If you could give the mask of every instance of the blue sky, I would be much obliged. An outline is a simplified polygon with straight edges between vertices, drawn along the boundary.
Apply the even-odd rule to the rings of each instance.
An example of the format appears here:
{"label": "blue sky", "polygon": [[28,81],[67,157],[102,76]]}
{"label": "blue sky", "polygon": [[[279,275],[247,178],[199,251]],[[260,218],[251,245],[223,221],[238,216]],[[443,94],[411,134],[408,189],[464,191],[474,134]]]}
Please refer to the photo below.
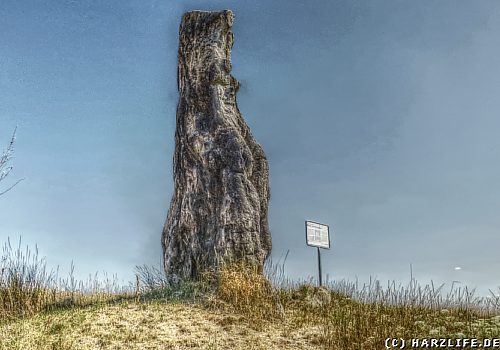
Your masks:
{"label": "blue sky", "polygon": [[332,231],[332,250],[323,252],[323,270],[333,278],[365,279],[369,276],[407,282],[411,262],[414,276],[425,283],[458,280],[483,291],[500,286],[500,261],[496,249],[500,243],[500,161],[500,99],[500,73],[496,58],[500,56],[497,40],[500,34],[500,3],[493,1],[250,1],[123,1],[3,0],[0,6],[0,140],[6,147],[14,126],[19,125],[12,173],[1,189],[18,178],[27,178],[13,190],[0,198],[0,241],[22,237],[25,244],[37,245],[51,266],[60,265],[63,273],[74,260],[78,278],[101,270],[128,281],[136,264],[161,262],[161,232],[172,193],[172,159],[175,129],[177,36],[181,13],[196,9],[213,10],[229,8],[235,12],[233,60],[233,75],[243,84],[238,97],[239,108],[270,160],[270,222],[276,259],[289,250],[286,272],[295,279],[316,275],[316,250],[305,245],[304,219],[329,223]]}

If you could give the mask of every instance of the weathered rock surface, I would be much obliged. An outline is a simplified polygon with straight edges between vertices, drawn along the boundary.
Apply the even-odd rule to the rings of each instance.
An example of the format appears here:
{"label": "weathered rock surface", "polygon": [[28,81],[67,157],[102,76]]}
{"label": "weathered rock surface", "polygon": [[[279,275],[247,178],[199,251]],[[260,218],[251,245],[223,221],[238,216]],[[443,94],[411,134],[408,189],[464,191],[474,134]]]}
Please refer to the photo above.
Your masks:
{"label": "weathered rock surface", "polygon": [[204,268],[217,267],[222,258],[231,258],[234,262],[243,260],[262,266],[271,249],[271,238],[267,220],[269,198],[268,165],[263,149],[255,140],[241,115],[236,102],[236,96],[239,86],[238,81],[230,75],[231,63],[230,57],[233,40],[231,29],[234,17],[230,10],[218,12],[196,11],[185,13],[182,19],[179,32],[178,71],[178,81],[179,99],[176,118],[175,149],[173,162],[174,192],[162,236],[165,271],[170,281],[176,281],[180,278],[193,278]]}

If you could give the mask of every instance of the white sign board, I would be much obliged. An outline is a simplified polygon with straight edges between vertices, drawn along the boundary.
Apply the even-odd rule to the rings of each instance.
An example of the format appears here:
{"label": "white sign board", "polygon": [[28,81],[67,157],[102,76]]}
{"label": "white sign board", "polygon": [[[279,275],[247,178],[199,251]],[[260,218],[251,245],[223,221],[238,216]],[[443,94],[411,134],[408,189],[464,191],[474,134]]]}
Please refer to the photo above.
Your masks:
{"label": "white sign board", "polygon": [[307,245],[321,248],[330,249],[329,226],[311,221],[306,221],[305,226],[306,224],[306,239]]}

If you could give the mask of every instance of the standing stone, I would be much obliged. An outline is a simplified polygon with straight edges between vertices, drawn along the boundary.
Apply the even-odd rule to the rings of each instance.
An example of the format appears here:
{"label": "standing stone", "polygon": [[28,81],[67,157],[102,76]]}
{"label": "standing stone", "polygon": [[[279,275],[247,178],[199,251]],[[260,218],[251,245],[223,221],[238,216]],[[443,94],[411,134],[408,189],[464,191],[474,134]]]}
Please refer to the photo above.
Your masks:
{"label": "standing stone", "polygon": [[162,236],[165,271],[170,282],[196,277],[200,271],[206,268],[216,268],[221,260],[229,258],[233,261],[245,261],[261,267],[271,250],[271,237],[268,225],[268,212],[269,190],[267,160],[262,148],[255,140],[241,115],[236,102],[236,96],[239,86],[238,81],[230,75],[231,63],[230,57],[233,40],[231,29],[234,17],[230,10],[218,12],[193,11],[183,14],[179,32],[178,69],[178,82],[179,98],[176,117],[175,150],[173,162],[174,191]]}

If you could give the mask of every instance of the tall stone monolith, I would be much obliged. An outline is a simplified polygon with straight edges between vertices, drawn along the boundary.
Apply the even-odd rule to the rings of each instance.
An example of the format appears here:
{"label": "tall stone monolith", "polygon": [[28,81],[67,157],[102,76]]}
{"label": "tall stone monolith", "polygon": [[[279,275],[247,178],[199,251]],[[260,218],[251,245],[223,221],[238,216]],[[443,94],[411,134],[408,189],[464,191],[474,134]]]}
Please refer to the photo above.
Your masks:
{"label": "tall stone monolith", "polygon": [[206,268],[217,268],[220,261],[227,259],[234,261],[244,260],[262,266],[271,249],[271,237],[268,225],[268,207],[269,197],[268,164],[262,148],[254,139],[237,106],[236,99],[239,83],[231,74],[231,50],[233,43],[231,28],[234,18],[232,11],[226,10],[219,12],[191,11],[183,15],[179,31],[178,68],[178,82],[179,98],[176,117],[175,148],[173,160],[174,191],[163,232],[162,239],[165,272],[171,282],[196,277],[200,271]]}

